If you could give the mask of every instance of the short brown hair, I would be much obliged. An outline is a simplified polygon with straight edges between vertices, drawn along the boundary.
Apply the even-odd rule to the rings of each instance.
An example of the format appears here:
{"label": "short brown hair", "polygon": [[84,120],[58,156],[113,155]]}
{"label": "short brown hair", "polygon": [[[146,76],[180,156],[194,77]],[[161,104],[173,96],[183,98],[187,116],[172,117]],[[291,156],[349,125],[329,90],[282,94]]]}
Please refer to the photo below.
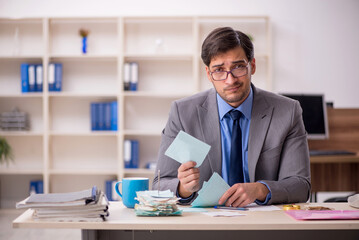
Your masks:
{"label": "short brown hair", "polygon": [[213,57],[217,56],[219,54],[224,53],[239,46],[243,48],[243,49],[249,62],[254,58],[254,53],[253,44],[249,37],[245,34],[243,32],[237,31],[230,27],[220,27],[222,28],[217,28],[212,31],[207,37],[204,41],[202,45],[202,50],[201,57],[205,65],[208,67]]}

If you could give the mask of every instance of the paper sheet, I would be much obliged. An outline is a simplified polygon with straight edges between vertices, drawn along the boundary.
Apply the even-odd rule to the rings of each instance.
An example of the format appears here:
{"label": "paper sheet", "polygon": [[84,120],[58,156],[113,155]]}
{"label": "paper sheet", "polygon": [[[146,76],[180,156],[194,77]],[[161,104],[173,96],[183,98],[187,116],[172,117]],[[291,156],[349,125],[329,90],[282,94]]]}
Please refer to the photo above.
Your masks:
{"label": "paper sheet", "polygon": [[180,131],[172,143],[166,151],[165,155],[172,158],[180,163],[184,163],[189,161],[193,161],[197,163],[196,167],[199,167],[203,162],[211,147],[211,146],[182,131]]}
{"label": "paper sheet", "polygon": [[211,177],[208,182],[204,182],[202,189],[198,192],[198,196],[192,203],[192,207],[209,207],[217,205],[219,200],[222,196],[230,187],[219,174],[215,172]]}
{"label": "paper sheet", "polygon": [[153,190],[151,191],[147,191],[147,194],[152,197],[159,198],[172,198],[174,194],[169,190],[161,191]]}
{"label": "paper sheet", "polygon": [[255,203],[253,203],[248,205],[244,208],[246,208],[250,211],[270,211],[283,210],[277,206],[271,205],[258,205]]}
{"label": "paper sheet", "polygon": [[179,207],[180,210],[182,210],[182,212],[208,212],[208,210],[207,210],[208,208],[193,208],[183,207]]}

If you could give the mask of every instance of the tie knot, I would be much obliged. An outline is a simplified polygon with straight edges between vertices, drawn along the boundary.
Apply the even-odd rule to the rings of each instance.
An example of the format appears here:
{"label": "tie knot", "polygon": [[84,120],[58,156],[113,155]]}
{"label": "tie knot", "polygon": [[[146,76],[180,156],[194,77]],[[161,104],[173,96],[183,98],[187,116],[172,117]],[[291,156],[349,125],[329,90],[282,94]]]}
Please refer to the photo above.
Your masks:
{"label": "tie knot", "polygon": [[239,120],[242,114],[240,111],[236,110],[231,110],[229,113],[233,121],[238,120]]}

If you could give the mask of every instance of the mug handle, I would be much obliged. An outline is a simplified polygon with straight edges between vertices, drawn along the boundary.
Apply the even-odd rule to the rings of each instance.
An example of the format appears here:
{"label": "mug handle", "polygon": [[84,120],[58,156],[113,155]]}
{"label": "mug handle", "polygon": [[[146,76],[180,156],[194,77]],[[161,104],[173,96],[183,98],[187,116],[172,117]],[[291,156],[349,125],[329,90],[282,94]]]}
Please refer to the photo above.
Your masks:
{"label": "mug handle", "polygon": [[118,188],[119,184],[123,182],[121,181],[120,181],[116,183],[115,188],[116,191],[118,195],[122,198],[123,198],[123,197]]}

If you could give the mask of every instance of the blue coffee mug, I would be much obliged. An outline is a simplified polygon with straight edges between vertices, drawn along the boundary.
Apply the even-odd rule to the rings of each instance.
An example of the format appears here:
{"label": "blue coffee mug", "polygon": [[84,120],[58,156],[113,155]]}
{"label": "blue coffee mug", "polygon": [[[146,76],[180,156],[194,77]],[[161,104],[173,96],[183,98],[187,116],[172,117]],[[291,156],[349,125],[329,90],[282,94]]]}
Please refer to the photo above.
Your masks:
{"label": "blue coffee mug", "polygon": [[[134,177],[132,178],[123,178],[122,181],[117,182],[115,186],[115,189],[117,193],[122,199],[124,205],[129,208],[134,208],[135,204],[139,202],[135,199],[137,190],[138,191],[144,191],[149,189],[149,179],[147,178],[138,178]],[[119,190],[119,184],[122,184],[122,194]]]}

